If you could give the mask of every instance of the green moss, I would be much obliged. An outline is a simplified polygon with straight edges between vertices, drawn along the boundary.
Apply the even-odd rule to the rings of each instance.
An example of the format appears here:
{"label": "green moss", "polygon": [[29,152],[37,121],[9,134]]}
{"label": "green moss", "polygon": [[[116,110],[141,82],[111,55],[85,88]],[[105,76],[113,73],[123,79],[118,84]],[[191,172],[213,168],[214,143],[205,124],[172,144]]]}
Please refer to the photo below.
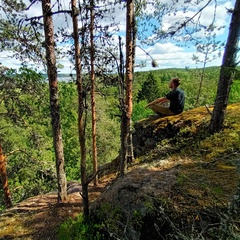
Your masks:
{"label": "green moss", "polygon": [[[129,212],[121,206],[112,205],[112,203],[102,204],[100,208],[94,211],[95,217],[95,226],[98,226],[97,231],[106,233],[104,239],[119,238],[124,233],[131,237],[134,236],[149,237],[143,239],[157,239],[159,232],[168,239],[204,239],[219,239],[218,237],[223,235],[223,228],[227,219],[226,215],[228,208],[234,197],[239,181],[239,173],[237,165],[239,165],[240,131],[240,104],[229,105],[226,117],[225,126],[222,131],[213,135],[208,134],[208,126],[210,117],[205,108],[198,108],[178,116],[168,118],[168,123],[162,119],[151,122],[152,126],[157,125],[156,131],[170,122],[172,124],[176,122],[181,125],[181,130],[172,138],[161,141],[156,148],[135,160],[132,168],[155,166],[160,172],[161,164],[161,160],[165,161],[164,170],[173,168],[176,173],[176,181],[168,192],[153,198],[149,196],[144,199],[143,207]],[[230,237],[237,233],[228,233]],[[136,178],[141,178],[141,175],[137,175]],[[145,235],[144,231],[148,231]],[[206,223],[207,228],[204,227]]]}

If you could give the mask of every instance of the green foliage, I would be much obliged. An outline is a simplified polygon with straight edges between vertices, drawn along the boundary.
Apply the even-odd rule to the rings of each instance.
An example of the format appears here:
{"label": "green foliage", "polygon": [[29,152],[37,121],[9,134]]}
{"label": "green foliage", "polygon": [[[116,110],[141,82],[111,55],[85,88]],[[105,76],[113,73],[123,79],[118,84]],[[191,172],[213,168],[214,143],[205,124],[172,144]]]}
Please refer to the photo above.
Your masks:
{"label": "green foliage", "polygon": [[232,82],[234,83],[232,84],[229,96],[229,103],[231,103],[240,102],[240,80],[236,80]]}
{"label": "green foliage", "polygon": [[138,93],[137,97],[137,101],[146,100],[149,102],[153,101],[154,99],[159,98],[160,92],[159,85],[158,87],[157,81],[154,76],[152,72],[150,72],[148,76],[146,81],[143,83],[142,88]]}
{"label": "green foliage", "polygon": [[117,235],[117,232],[121,229],[123,229],[124,223],[124,216],[123,209],[122,209],[118,206],[113,205],[109,203],[106,203],[101,205],[100,209],[97,210],[97,214],[96,219],[98,219],[97,221],[103,222],[102,223],[102,229],[111,236],[112,234]]}
{"label": "green foliage", "polygon": [[78,138],[78,111],[77,113],[78,106],[77,101],[78,97],[77,96],[76,85],[71,82],[59,82],[59,92],[61,112],[61,120],[63,140],[64,149],[65,167],[66,174],[68,179],[78,179],[79,177],[80,165],[79,161],[80,157],[80,148]]}
{"label": "green foliage", "polygon": [[[168,69],[151,71],[151,73],[147,75],[147,72],[141,73],[137,73],[135,77],[134,88],[134,93],[133,97],[134,101],[134,107],[138,108],[137,104],[139,96],[143,95],[142,91],[144,83],[145,83],[142,79],[145,77],[151,76],[151,79],[156,79],[157,84],[158,94],[155,98],[164,96],[169,91],[168,87],[168,83],[171,78],[175,77],[179,77],[181,80],[180,88],[184,90],[186,97],[184,110],[186,110],[194,108],[196,103],[202,69],[189,69]],[[203,106],[207,104],[214,104],[217,88],[219,77],[220,67],[210,67],[205,69],[205,73],[199,101],[199,106]],[[231,102],[238,102],[237,87],[235,91],[234,90],[235,86],[233,86],[234,97],[231,97]],[[135,120],[141,119],[141,116],[137,117],[136,112],[144,116],[146,114],[137,110],[133,114]],[[149,97],[151,97],[151,93],[156,91],[150,90],[145,94]],[[141,109],[147,114],[148,109]],[[147,100],[148,102],[151,100]]]}
{"label": "green foliage", "polygon": [[[44,81],[43,76],[29,69],[22,68],[18,71],[12,70],[4,72],[0,80],[0,117],[0,141],[3,146],[4,154],[8,155],[8,164],[7,168],[9,180],[10,189],[14,203],[21,201],[31,196],[45,193],[56,189],[55,158],[52,139],[50,113],[49,112],[49,102],[48,83]],[[65,168],[68,180],[78,180],[80,177],[80,150],[78,132],[78,99],[75,82],[60,82],[59,84],[61,115],[65,162]],[[109,96],[106,98],[107,90],[104,97],[100,95],[96,95],[97,113],[97,136],[98,158],[99,166],[109,162],[119,154],[120,138],[120,128],[118,119],[114,116],[117,112],[117,104],[116,91],[115,87],[109,87]],[[88,105],[87,114],[86,136],[87,150],[87,162],[88,172],[91,172],[92,159],[91,126],[91,115],[90,100],[87,95],[86,101]],[[5,203],[1,194],[0,203]]]}
{"label": "green foliage", "polygon": [[[78,132],[78,104],[77,102],[78,98],[75,84],[70,82],[61,82],[59,85],[60,92],[61,114],[61,118],[63,137],[65,162],[67,179],[79,179],[80,173],[80,150]],[[106,98],[96,94],[96,105],[97,127],[97,138],[98,160],[99,165],[102,165],[112,160],[117,157],[119,151],[120,141],[120,128],[118,120],[116,117],[112,118],[117,107],[114,89],[109,87],[110,96]],[[87,164],[88,171],[90,172],[92,168],[92,148],[91,133],[91,104],[90,96],[87,94],[86,102],[87,106],[86,111],[87,115],[86,132]]]}
{"label": "green foliage", "polygon": [[[194,108],[195,104],[196,104],[197,96],[199,88],[199,84],[201,76],[201,69],[196,69],[194,70],[188,71],[188,74],[185,79],[182,79],[181,87],[184,89],[186,97],[185,107],[185,111],[186,110]],[[202,85],[202,87],[199,100],[199,106],[203,106],[207,104],[212,104],[214,103],[217,89],[217,87],[219,72],[213,68],[213,69],[209,70],[211,69],[206,70],[204,79]]]}
{"label": "green foliage", "polygon": [[143,100],[139,102],[135,102],[133,106],[133,110],[132,117],[133,122],[135,122],[148,117],[150,113],[151,115],[152,113],[152,112],[148,107],[147,109],[145,108],[148,102],[145,100]]}
{"label": "green foliage", "polygon": [[[41,74],[26,68],[19,68],[20,71],[1,69],[0,84],[0,141],[3,147],[4,154],[7,155],[7,167],[11,193],[15,203],[31,196],[56,189],[55,156],[53,148],[49,104],[48,84]],[[136,72],[134,76],[133,91],[133,110],[132,119],[134,123],[146,117],[153,112],[145,107],[153,98],[164,96],[168,91],[168,82],[173,77],[178,77],[182,80],[180,87],[185,91],[186,97],[185,110],[193,108],[195,104],[201,69],[169,69],[147,72]],[[116,84],[106,86],[101,83],[97,83],[96,101],[97,119],[97,138],[98,158],[99,166],[109,162],[118,156],[120,148],[120,127],[118,93]],[[65,167],[68,180],[76,180],[80,178],[80,149],[78,137],[78,99],[75,82],[59,82],[61,115],[65,162]],[[206,68],[203,85],[199,102],[201,106],[214,103],[219,75],[220,68],[216,67]],[[87,92],[86,102],[87,108],[86,140],[87,146],[87,169],[90,174],[92,170],[91,114],[91,107],[89,92]],[[239,102],[240,83],[237,74],[231,88],[229,100],[230,103]],[[4,202],[1,193],[0,206]],[[140,102],[138,98],[143,98]]]}
{"label": "green foliage", "polygon": [[48,93],[47,95],[48,86],[44,81],[42,76],[34,71],[26,68],[21,68],[17,71],[11,69],[3,73],[0,79],[0,99],[1,103],[0,108],[1,117],[0,118],[0,141],[3,147],[4,154],[7,155],[7,167],[10,189],[14,204],[28,197],[49,191],[55,188],[56,180],[55,171],[55,165],[53,161],[54,152],[52,150],[52,143],[50,123],[48,109]]}
{"label": "green foliage", "polygon": [[83,216],[79,214],[79,217],[75,220],[70,219],[62,224],[61,225],[58,232],[58,239],[61,240],[90,240],[88,239],[95,240],[100,240],[104,239],[101,233],[101,225],[95,224],[93,222],[89,221],[88,222],[84,221]]}

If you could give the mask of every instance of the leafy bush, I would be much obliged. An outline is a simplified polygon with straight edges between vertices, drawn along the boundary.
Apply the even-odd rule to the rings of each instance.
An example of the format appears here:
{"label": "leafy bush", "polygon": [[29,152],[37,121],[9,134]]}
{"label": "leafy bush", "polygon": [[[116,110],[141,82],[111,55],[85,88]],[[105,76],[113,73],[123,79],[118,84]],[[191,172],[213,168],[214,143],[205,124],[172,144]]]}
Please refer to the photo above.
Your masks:
{"label": "leafy bush", "polygon": [[240,80],[235,80],[232,85],[231,88],[229,98],[229,103],[240,102]]}
{"label": "leafy bush", "polygon": [[[3,116],[0,120],[0,141],[2,145],[4,154],[7,158],[7,168],[9,184],[13,202],[14,203],[21,201],[31,196],[48,192],[54,189],[56,185],[55,165],[53,161],[54,152],[52,150],[52,142],[48,101],[48,86],[44,80],[44,76],[26,68],[20,68],[18,71],[10,69],[2,73],[0,80],[0,93],[1,97],[0,112]],[[0,193],[0,203],[4,197]]]}
{"label": "leafy bush", "polygon": [[82,215],[78,215],[80,216],[75,220],[70,219],[61,224],[61,225],[58,232],[58,239],[61,240],[100,240],[104,239],[101,233],[100,232],[101,226],[90,221],[86,222],[84,220]]}
{"label": "leafy bush", "polygon": [[151,111],[148,107],[147,109],[145,108],[147,104],[147,101],[146,100],[142,100],[142,101],[135,103],[134,102],[133,109],[132,118],[133,122],[136,122],[137,121],[148,117],[148,115],[153,113],[152,110]]}

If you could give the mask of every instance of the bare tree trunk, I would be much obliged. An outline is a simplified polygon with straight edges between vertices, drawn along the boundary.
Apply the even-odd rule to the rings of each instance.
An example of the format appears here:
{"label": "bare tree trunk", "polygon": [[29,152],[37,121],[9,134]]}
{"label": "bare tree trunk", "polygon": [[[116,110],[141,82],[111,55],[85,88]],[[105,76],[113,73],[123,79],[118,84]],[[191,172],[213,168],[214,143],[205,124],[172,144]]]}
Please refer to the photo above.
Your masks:
{"label": "bare tree trunk", "polygon": [[[137,28],[136,18],[134,9],[134,5],[133,6],[132,26],[132,39],[133,43],[132,52],[132,81],[133,83],[134,70],[135,60],[136,50],[137,32],[138,29]],[[134,153],[132,139],[132,126],[131,122],[132,120],[130,118],[130,133],[128,137],[128,152],[127,163],[132,163],[134,158]]]}
{"label": "bare tree trunk", "polygon": [[204,78],[205,74],[206,64],[207,63],[208,51],[207,52],[205,55],[205,58],[202,71],[200,77],[199,87],[196,100],[195,107],[197,107],[199,103],[201,92]]}
{"label": "bare tree trunk", "polygon": [[81,70],[82,72],[81,63],[81,55],[79,42],[78,25],[78,11],[76,5],[76,0],[72,0],[72,9],[73,31],[74,38],[75,52],[75,64],[77,80],[76,81],[77,85],[78,97],[78,121],[79,141],[80,145],[81,161],[80,168],[81,176],[82,190],[83,206],[83,210],[84,216],[86,219],[89,215],[89,208],[88,187],[86,169],[86,149],[85,130],[84,107],[84,93],[83,88]]}
{"label": "bare tree trunk", "polygon": [[129,150],[129,142],[132,139],[130,135],[131,133],[131,127],[132,105],[132,92],[133,70],[133,65],[134,57],[133,59],[134,49],[133,35],[134,29],[134,0],[127,0],[127,5],[126,28],[126,95],[125,104],[126,108],[125,115],[123,115],[122,122],[121,124],[123,133],[122,134],[123,146],[121,159],[120,170],[120,176],[124,175],[125,172],[127,167],[127,163],[128,161],[132,161],[133,156],[128,156]]}
{"label": "bare tree trunk", "polygon": [[234,9],[232,15],[227,42],[224,54],[221,68],[220,72],[220,76],[215,104],[209,128],[210,133],[219,132],[223,127],[228,100],[233,77],[235,72],[237,54],[239,50],[240,26],[240,1],[236,0]]}
{"label": "bare tree trunk", "polygon": [[0,143],[0,173],[1,179],[4,195],[6,207],[7,208],[13,207],[12,206],[11,196],[8,183],[7,172],[6,166],[5,157],[3,153],[2,145]]}
{"label": "bare tree trunk", "polygon": [[124,159],[124,158],[126,151],[126,146],[125,134],[126,136],[125,129],[126,112],[125,99],[125,90],[124,71],[124,61],[123,57],[122,44],[121,38],[119,35],[119,52],[120,52],[119,56],[120,60],[119,69],[119,79],[118,77],[119,83],[118,85],[119,89],[119,101],[121,113],[121,127],[120,125],[121,133],[121,152],[120,171],[120,175],[123,175],[126,170],[126,165]]}
{"label": "bare tree trunk", "polygon": [[[93,174],[95,174],[98,170],[97,151],[96,133],[97,129],[96,124],[96,112],[95,93],[95,83],[94,64],[94,60],[95,62],[94,55],[95,50],[94,45],[94,0],[92,0],[90,1],[91,9],[91,16],[90,31],[90,35],[91,55],[91,97],[92,117],[92,144],[93,170]],[[94,179],[94,185],[98,185],[98,177],[96,174],[96,176]]]}
{"label": "bare tree trunk", "polygon": [[62,138],[60,119],[60,112],[58,90],[57,71],[56,64],[56,60],[54,46],[55,46],[54,39],[54,29],[51,11],[51,0],[42,0],[42,6],[44,27],[46,52],[47,70],[49,82],[50,98],[50,103],[51,119],[53,136],[53,140],[56,160],[56,168],[58,184],[58,202],[63,202],[67,200],[67,190],[66,177],[64,167],[64,158]]}

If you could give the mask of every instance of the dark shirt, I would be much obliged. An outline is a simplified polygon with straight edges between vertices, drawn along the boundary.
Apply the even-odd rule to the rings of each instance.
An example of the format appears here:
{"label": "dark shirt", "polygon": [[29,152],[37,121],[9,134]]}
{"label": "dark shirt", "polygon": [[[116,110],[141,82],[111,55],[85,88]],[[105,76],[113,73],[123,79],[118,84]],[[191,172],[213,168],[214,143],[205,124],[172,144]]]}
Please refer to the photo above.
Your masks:
{"label": "dark shirt", "polygon": [[173,112],[175,114],[179,114],[183,111],[184,107],[185,99],[184,91],[181,89],[177,88],[169,92],[166,96],[167,99],[170,100],[170,105],[169,110]]}

